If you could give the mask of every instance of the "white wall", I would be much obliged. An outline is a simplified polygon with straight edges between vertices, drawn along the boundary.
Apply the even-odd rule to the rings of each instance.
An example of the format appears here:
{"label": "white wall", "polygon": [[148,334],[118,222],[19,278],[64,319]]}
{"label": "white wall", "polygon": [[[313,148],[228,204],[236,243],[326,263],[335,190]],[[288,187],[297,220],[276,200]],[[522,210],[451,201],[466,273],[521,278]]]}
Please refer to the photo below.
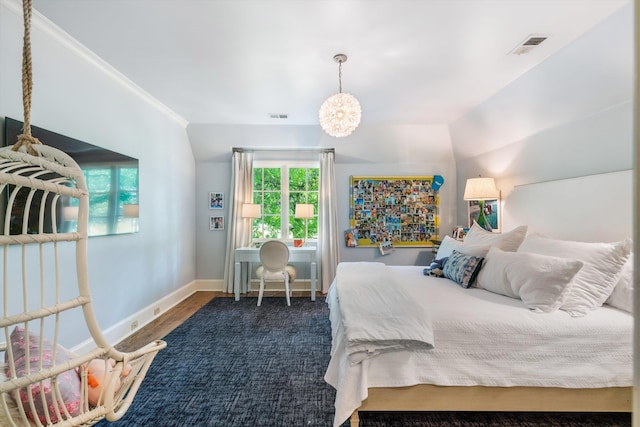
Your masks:
{"label": "white wall", "polygon": [[[195,238],[194,234],[195,202],[195,163],[183,122],[151,99],[143,99],[141,91],[120,78],[118,74],[58,30],[35,14],[32,29],[34,89],[31,119],[34,125],[138,158],[140,167],[140,232],[136,234],[90,238],[88,252],[90,281],[99,323],[104,330],[191,282],[195,279]],[[0,0],[0,119],[0,125],[4,117],[23,119],[21,85],[22,17],[14,2]],[[82,325],[68,324],[63,329],[69,337],[67,345],[76,344],[88,336],[79,331]]]}
{"label": "white wall", "polygon": [[[189,136],[196,146],[210,146],[212,150],[197,157],[210,160],[197,162],[196,207],[196,228],[197,278],[205,280],[222,279],[224,274],[224,256],[226,245],[226,233],[208,231],[208,222],[211,212],[206,204],[209,191],[220,191],[230,195],[230,160],[232,147],[259,147],[336,148],[336,187],[338,207],[338,219],[340,230],[349,229],[349,179],[350,175],[393,176],[422,175],[442,175],[446,181],[440,191],[441,209],[441,234],[447,233],[453,225],[455,214],[455,169],[448,130],[446,126],[361,126],[349,137],[337,139],[324,134],[319,126],[249,126],[190,124],[188,128]],[[401,248],[382,258],[377,248],[346,248],[341,234],[339,234],[340,261],[374,260],[390,264],[407,265],[424,264],[430,261],[430,250],[423,248]],[[228,218],[228,208],[224,209],[224,216]],[[310,156],[303,152],[300,156]]]}
{"label": "white wall", "polygon": [[[547,60],[451,125],[452,141],[457,162],[458,196],[458,222],[467,221],[462,196],[466,179],[480,175],[496,177],[503,199],[507,197],[515,185],[534,183],[631,169],[633,148],[633,9],[631,3],[614,14],[588,33]],[[578,217],[571,226],[587,228],[590,224],[582,224]],[[598,195],[593,193],[593,200],[597,201]],[[531,203],[544,203],[540,200]]]}

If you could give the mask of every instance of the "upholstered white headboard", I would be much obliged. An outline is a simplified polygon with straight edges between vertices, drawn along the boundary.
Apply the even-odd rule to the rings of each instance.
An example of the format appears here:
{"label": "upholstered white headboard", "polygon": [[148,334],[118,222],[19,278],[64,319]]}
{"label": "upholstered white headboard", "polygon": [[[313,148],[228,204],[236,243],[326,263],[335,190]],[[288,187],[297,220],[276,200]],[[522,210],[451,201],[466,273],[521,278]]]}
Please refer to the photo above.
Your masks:
{"label": "upholstered white headboard", "polygon": [[591,242],[607,242],[633,238],[633,174],[631,170],[517,186],[503,199],[502,231],[508,231],[519,225],[528,224],[530,233],[537,232],[553,238]]}

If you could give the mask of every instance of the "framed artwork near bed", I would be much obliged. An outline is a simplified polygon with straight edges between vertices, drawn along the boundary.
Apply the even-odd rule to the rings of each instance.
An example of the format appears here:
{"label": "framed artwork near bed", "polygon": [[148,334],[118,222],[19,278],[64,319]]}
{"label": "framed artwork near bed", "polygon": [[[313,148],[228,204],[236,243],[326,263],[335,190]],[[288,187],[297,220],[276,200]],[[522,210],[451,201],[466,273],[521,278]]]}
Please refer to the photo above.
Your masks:
{"label": "framed artwork near bed", "polygon": [[351,230],[357,238],[357,244],[348,247],[379,247],[380,242],[391,242],[394,247],[430,247],[434,244],[431,240],[439,240],[439,189],[445,180],[440,176],[350,176],[350,206],[349,217]]}
{"label": "framed artwork near bed", "polygon": [[[492,200],[483,200],[484,204],[483,209],[486,220],[486,225],[482,227],[496,233],[501,232],[500,221],[500,199],[494,199]],[[468,209],[469,227],[472,227],[474,221],[479,222],[478,220],[480,213],[480,201],[474,200],[468,202]]]}
{"label": "framed artwork near bed", "polygon": [[452,234],[452,238],[459,241],[463,241],[469,229],[470,228],[462,227],[458,226],[453,229]]}

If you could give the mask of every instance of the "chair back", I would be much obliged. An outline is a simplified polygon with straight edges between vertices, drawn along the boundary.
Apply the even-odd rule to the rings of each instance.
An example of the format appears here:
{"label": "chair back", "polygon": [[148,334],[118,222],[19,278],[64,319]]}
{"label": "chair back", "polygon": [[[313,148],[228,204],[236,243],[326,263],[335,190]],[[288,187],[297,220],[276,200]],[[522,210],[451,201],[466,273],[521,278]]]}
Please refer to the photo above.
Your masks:
{"label": "chair back", "polygon": [[266,242],[261,246],[259,255],[261,263],[267,271],[283,271],[287,265],[289,257],[289,249],[285,243],[278,240],[271,240]]}

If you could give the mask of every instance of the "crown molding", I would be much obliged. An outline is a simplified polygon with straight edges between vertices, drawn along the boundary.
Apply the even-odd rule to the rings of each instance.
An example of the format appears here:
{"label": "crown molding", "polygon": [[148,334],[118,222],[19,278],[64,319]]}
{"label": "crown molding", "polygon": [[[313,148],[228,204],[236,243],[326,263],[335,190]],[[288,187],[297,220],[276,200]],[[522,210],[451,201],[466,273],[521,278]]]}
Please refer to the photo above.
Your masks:
{"label": "crown molding", "polygon": [[[84,60],[92,65],[138,97],[180,125],[184,128],[188,125],[188,121],[154,97],[108,63],[55,24],[35,9],[32,12],[32,27],[36,28],[61,44]],[[22,2],[19,0],[0,0],[0,6],[4,6],[8,10],[22,18]]]}

